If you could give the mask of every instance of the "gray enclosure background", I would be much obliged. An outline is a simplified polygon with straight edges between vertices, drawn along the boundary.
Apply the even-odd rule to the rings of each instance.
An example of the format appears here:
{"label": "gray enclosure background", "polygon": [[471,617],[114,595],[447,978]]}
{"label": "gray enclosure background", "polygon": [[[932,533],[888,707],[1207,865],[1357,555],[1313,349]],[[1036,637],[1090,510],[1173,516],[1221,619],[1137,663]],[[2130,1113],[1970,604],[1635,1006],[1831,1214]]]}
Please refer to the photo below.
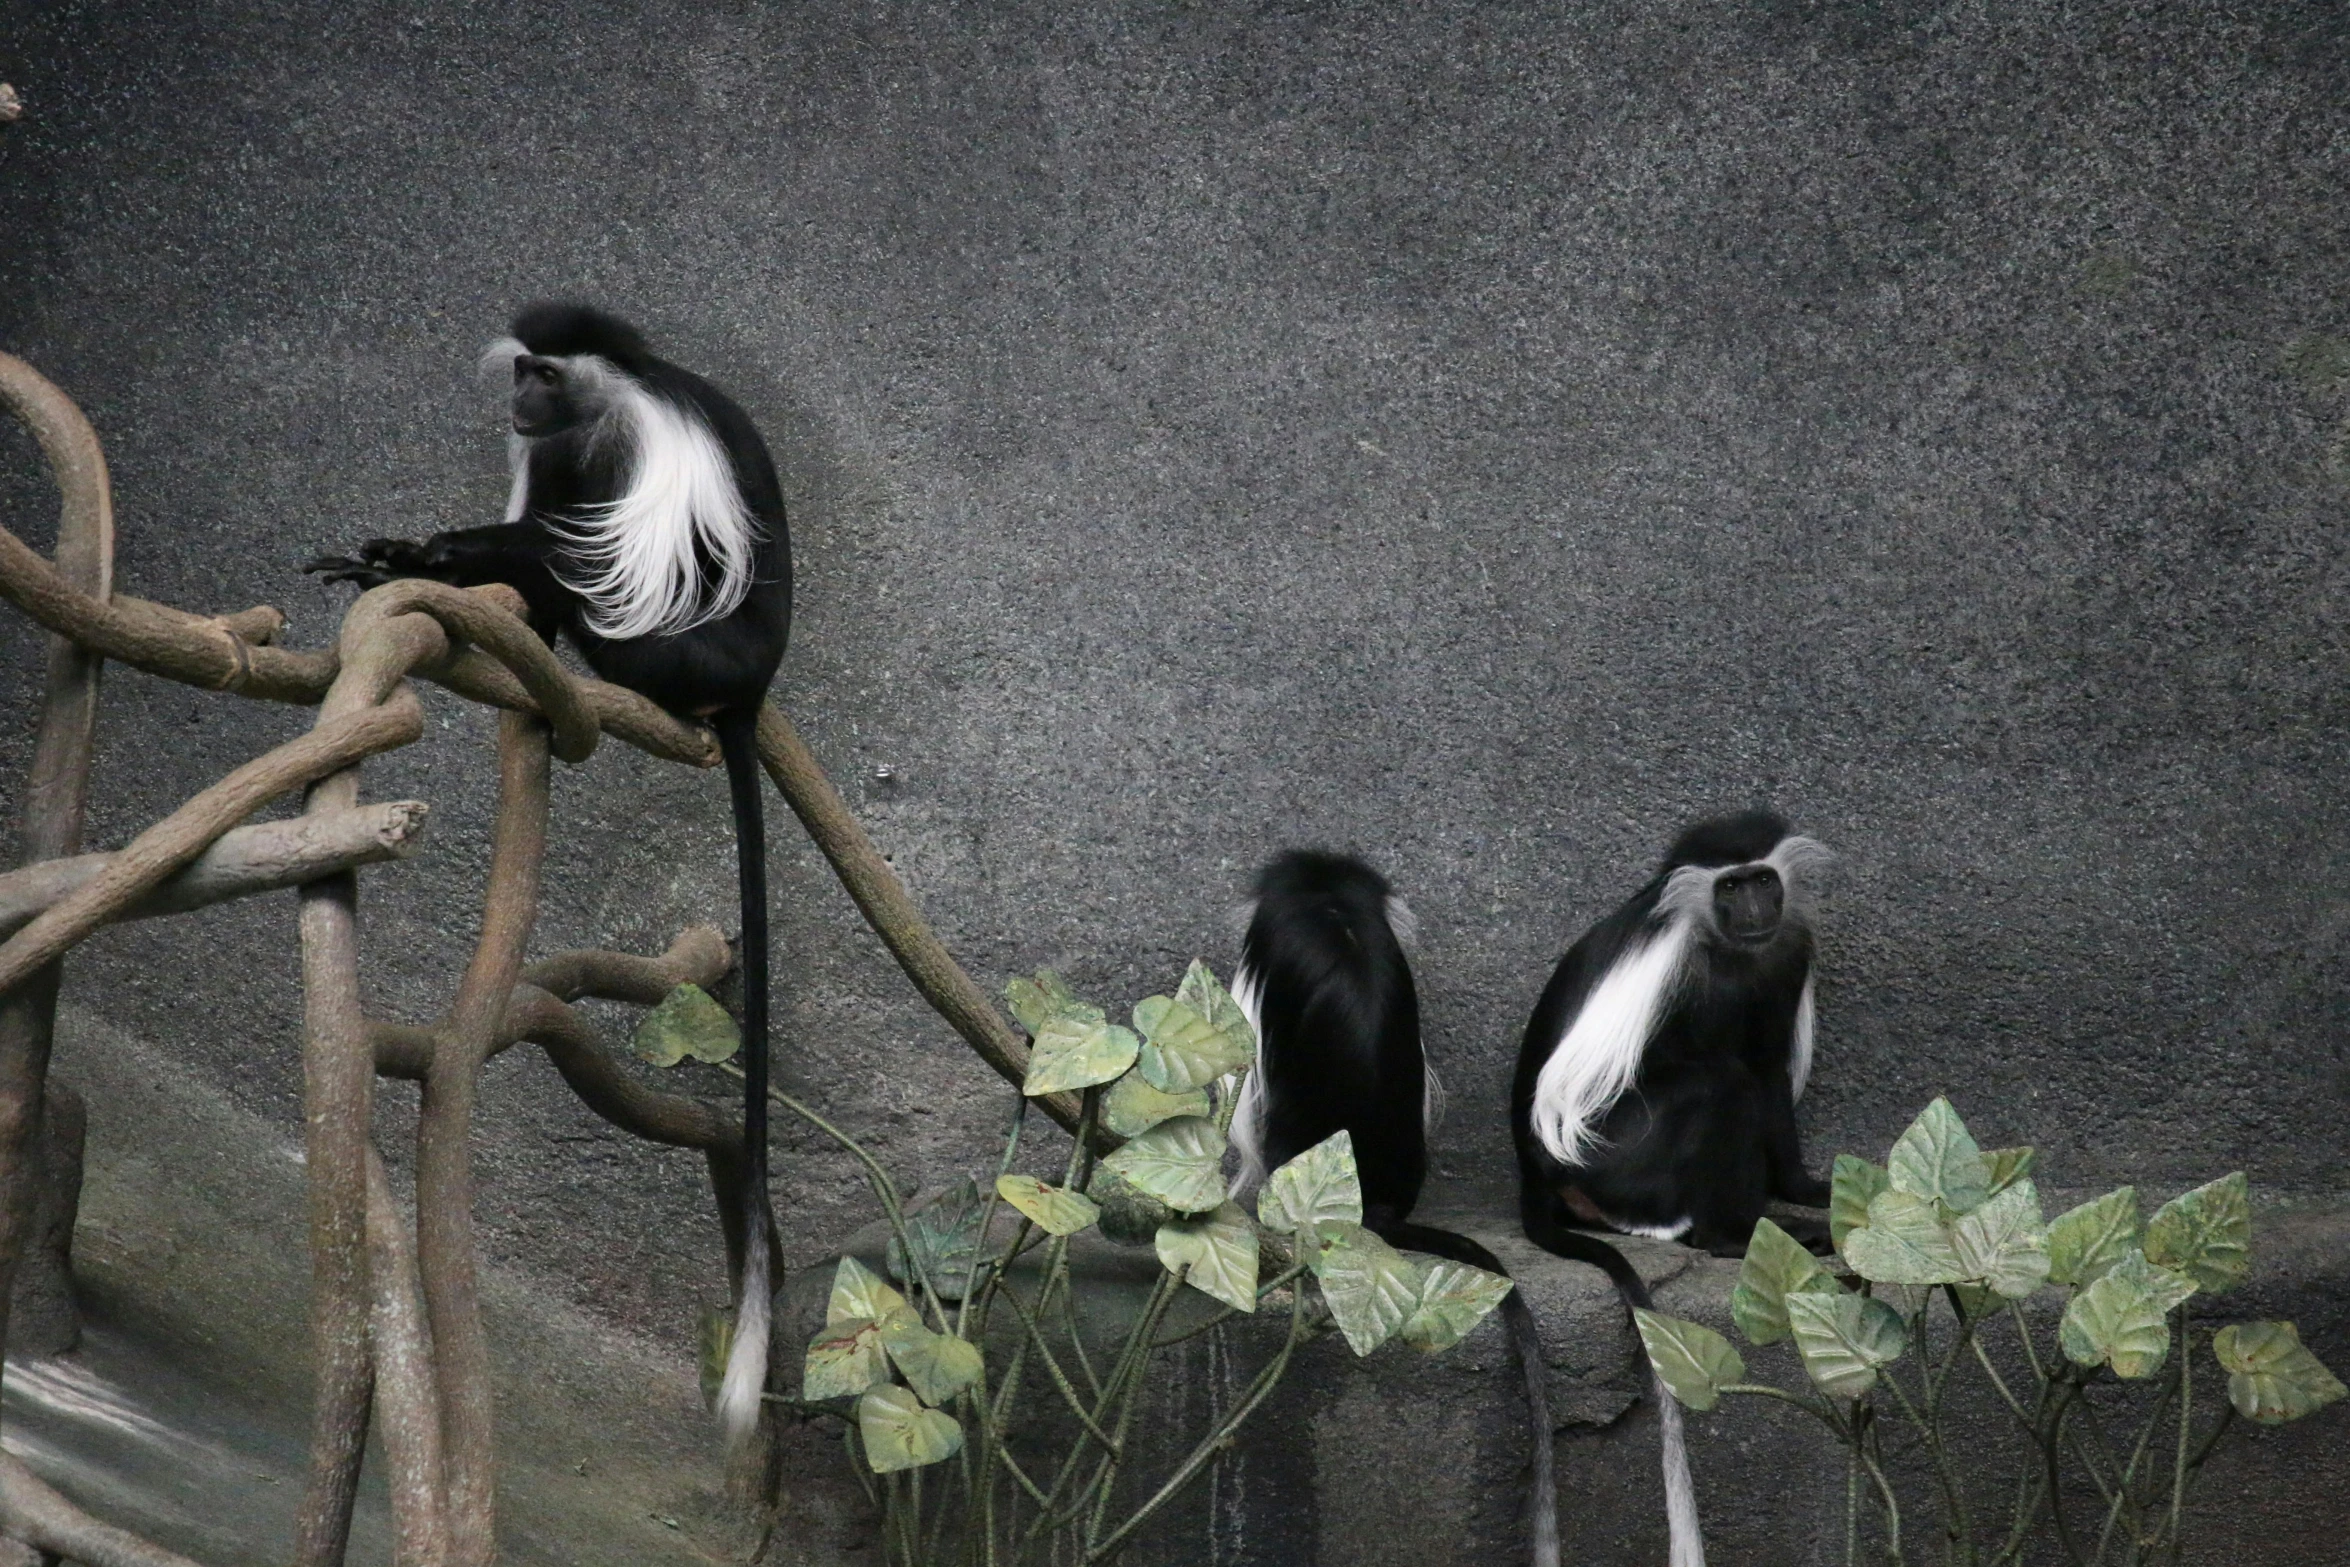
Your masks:
{"label": "gray enclosure background", "polygon": [[[2272,1193],[2340,1187],[2350,975],[2343,421],[2350,412],[2350,32],[2334,6],[1801,4],[1584,6],[406,4],[394,6],[0,5],[0,68],[31,109],[0,149],[0,338],[80,398],[110,445],[127,591],[203,610],[275,602],[315,644],[344,602],[294,573],[312,552],[495,519],[505,490],[498,403],[469,365],[522,298],[579,293],[638,316],[661,348],[737,393],[786,469],[802,588],[780,695],[950,944],[985,985],[1043,963],[1115,1007],[1171,984],[1194,953],[1227,967],[1247,872],[1276,846],[1313,841],[1367,853],[1418,909],[1429,1045],[1453,1093],[1439,1161],[1458,1198],[1494,1202],[1508,1177],[1501,1097],[1524,1017],[1565,941],[1635,887],[1689,814],[1770,801],[1834,847],[1810,1146],[1878,1150],[1939,1090],[1993,1143],[2036,1142],[2056,1183],[2176,1186],[2240,1166]],[[614,1323],[682,1346],[723,1280],[697,1161],[622,1144],[520,1052],[491,1071],[481,1163],[487,1245]],[[976,1168],[1009,1096],[917,1001],[781,809],[774,829],[783,1078],[924,1182]],[[281,898],[110,934],[74,960],[72,997],[289,1129],[299,1114],[293,912]],[[733,919],[722,783],[612,747],[558,780],[556,850],[538,945],[658,946],[684,922]],[[470,945],[492,780],[487,719],[436,694],[437,734],[370,770],[370,793],[434,803],[427,850],[366,883],[366,968],[385,1014],[437,1009]],[[91,839],[111,846],[308,717],[115,674]],[[848,1163],[782,1125],[777,1193],[798,1261],[870,1215]],[[37,639],[0,613],[0,793],[15,788],[29,747]],[[0,507],[44,545],[54,506],[27,441],[0,430]]]}

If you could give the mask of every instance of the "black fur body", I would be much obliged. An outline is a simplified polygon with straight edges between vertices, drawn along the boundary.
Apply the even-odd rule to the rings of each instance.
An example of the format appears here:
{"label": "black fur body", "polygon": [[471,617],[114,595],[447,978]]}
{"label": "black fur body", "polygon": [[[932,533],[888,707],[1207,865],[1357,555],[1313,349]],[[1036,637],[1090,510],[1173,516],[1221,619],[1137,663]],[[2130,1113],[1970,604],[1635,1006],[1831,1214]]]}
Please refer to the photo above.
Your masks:
{"label": "black fur body", "polygon": [[[1262,869],[1234,985],[1258,1030],[1258,1059],[1236,1117],[1234,1134],[1251,1178],[1259,1178],[1342,1130],[1351,1136],[1367,1227],[1398,1248],[1420,1251],[1509,1277],[1507,1268],[1482,1245],[1455,1232],[1413,1223],[1410,1218],[1426,1179],[1430,1089],[1411,965],[1395,928],[1396,908],[1386,881],[1358,858],[1290,850]],[[1513,1288],[1500,1308],[1523,1374],[1533,1432],[1532,1521],[1535,1567],[1557,1567],[1556,1502],[1544,1358],[1538,1330],[1522,1291]]]}

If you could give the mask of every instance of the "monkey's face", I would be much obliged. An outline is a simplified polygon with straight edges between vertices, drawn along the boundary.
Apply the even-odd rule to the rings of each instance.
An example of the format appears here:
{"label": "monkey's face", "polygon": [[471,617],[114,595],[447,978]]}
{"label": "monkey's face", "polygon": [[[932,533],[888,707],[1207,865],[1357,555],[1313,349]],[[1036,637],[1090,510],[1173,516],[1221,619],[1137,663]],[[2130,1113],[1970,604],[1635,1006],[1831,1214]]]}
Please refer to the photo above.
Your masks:
{"label": "monkey's face", "polygon": [[583,401],[571,370],[562,359],[522,353],[515,358],[512,421],[514,430],[523,437],[536,438],[557,434],[579,423],[584,413]]}
{"label": "monkey's face", "polygon": [[1712,910],[1716,927],[1732,944],[1757,947],[1770,941],[1780,930],[1785,911],[1785,888],[1779,873],[1768,864],[1756,863],[1731,868],[1715,876],[1712,891]]}

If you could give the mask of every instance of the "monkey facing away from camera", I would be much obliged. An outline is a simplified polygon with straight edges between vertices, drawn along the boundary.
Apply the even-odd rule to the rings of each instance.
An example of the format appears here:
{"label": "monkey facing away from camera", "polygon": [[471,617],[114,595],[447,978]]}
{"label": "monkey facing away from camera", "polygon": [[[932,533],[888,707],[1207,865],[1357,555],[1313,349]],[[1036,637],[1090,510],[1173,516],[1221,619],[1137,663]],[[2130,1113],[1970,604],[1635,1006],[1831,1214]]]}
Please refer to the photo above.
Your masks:
{"label": "monkey facing away from camera", "polygon": [[511,367],[512,489],[503,523],[437,534],[421,542],[371,539],[352,557],[322,557],[304,569],[369,589],[396,578],[427,578],[465,587],[503,582],[522,593],[532,626],[550,641],[565,633],[598,676],[640,693],[676,715],[709,720],[725,757],[737,842],[742,941],[746,1164],[742,1266],[734,1339],[717,1406],[729,1439],[740,1440],[756,1422],[766,1369],[770,1306],[767,1204],[768,947],[762,800],[755,743],[756,720],[789,638],[792,598],[790,543],[780,485],[766,445],[744,411],[712,384],[652,354],[636,329],[613,315],[577,304],[538,304],[523,309],[483,363]]}
{"label": "monkey facing away from camera", "polygon": [[[1292,850],[1275,857],[1256,877],[1254,902],[1232,990],[1258,1035],[1257,1063],[1245,1081],[1232,1129],[1244,1189],[1260,1184],[1267,1173],[1342,1130],[1350,1133],[1368,1228],[1396,1247],[1429,1253],[1508,1277],[1508,1271],[1487,1249],[1465,1236],[1409,1221],[1427,1174],[1426,1138],[1439,1096],[1422,1047],[1415,985],[1403,943],[1411,928],[1410,914],[1377,873],[1357,858]],[[1541,1341],[1522,1292],[1513,1288],[1500,1308],[1524,1377],[1533,1436],[1530,1519],[1535,1567],[1556,1567],[1558,1555],[1551,1426]]]}
{"label": "monkey facing away from camera", "polygon": [[[1513,1130],[1520,1164],[1522,1225],[1528,1238],[1553,1253],[1603,1268],[1630,1306],[1649,1308],[1647,1289],[1619,1250],[1578,1225],[1678,1240],[1725,1255],[1741,1255],[1771,1198],[1816,1208],[1830,1193],[1803,1165],[1793,1108],[1809,1077],[1814,1036],[1813,951],[1804,880],[1829,857],[1819,842],[1791,834],[1778,816],[1759,811],[1698,822],[1682,834],[1649,884],[1579,939],[1556,968],[1524,1035],[1512,1098]],[[1658,1386],[1674,1567],[1702,1567],[1704,1556],[1676,1402]]]}

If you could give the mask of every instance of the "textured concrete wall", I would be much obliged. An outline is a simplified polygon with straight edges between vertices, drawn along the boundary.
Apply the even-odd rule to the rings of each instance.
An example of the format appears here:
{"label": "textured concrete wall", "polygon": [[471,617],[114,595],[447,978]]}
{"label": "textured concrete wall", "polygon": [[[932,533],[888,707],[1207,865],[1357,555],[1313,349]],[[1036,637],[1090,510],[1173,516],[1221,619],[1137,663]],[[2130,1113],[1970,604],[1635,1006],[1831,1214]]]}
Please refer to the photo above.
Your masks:
{"label": "textured concrete wall", "polygon": [[[128,591],[202,608],[274,601],[315,641],[341,604],[292,572],[315,549],[494,518],[504,492],[497,408],[468,365],[519,298],[576,291],[635,313],[674,356],[730,385],[764,425],[786,470],[804,586],[780,693],[951,943],[985,982],[1045,962],[1120,1005],[1231,949],[1227,912],[1262,854],[1307,839],[1368,852],[1420,910],[1430,1042],[1455,1093],[1441,1163],[1464,1188],[1504,1178],[1500,1094],[1523,1019],[1562,943],[1629,890],[1689,813],[1772,800],[1843,853],[1826,922],[1814,1147],[1881,1147],[1934,1091],[1949,1090],[1990,1141],[2037,1141],[2064,1181],[2179,1185],[2238,1165],[2271,1190],[2338,1186],[2350,985],[2345,479],[2350,38],[2337,11],[2297,4],[1420,6],[629,4],[242,7],[19,3],[0,9],[0,65],[32,112],[0,150],[0,337],[81,397],[111,445]],[[519,1055],[492,1070],[482,1207],[493,1250],[598,1309],[681,1343],[718,1270],[695,1162],[622,1146]],[[784,833],[776,857],[785,1077],[925,1181],[972,1168],[1002,1104],[990,1079],[916,1002],[811,853]],[[76,963],[76,996],[113,1026],[168,1042],[252,1110],[296,1114],[292,912],[285,900],[112,934]],[[558,783],[559,840],[540,943],[654,945],[732,898],[720,783],[609,749]],[[427,742],[371,770],[370,790],[436,802],[432,850],[368,884],[368,974],[385,1012],[437,1006],[469,941],[491,781],[486,721],[443,697]],[[112,684],[94,834],[112,843],[304,719],[123,675]],[[786,1127],[778,1192],[802,1257],[870,1213],[845,1161]],[[0,790],[21,776],[35,642],[0,614]],[[0,501],[11,526],[44,537],[51,503],[12,430],[0,433]]]}

